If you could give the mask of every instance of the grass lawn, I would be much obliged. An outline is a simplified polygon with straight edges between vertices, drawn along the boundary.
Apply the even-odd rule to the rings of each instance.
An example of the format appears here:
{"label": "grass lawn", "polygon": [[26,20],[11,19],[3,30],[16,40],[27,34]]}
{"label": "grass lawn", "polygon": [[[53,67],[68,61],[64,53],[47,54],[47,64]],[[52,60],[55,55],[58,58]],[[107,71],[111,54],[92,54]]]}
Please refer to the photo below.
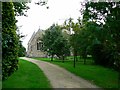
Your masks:
{"label": "grass lawn", "polygon": [[19,60],[19,69],[12,75],[6,80],[1,84],[3,84],[3,88],[32,88],[30,89],[35,88],[51,88],[51,86],[48,80],[40,69],[34,64],[24,60],[20,59]]}
{"label": "grass lawn", "polygon": [[117,72],[113,70],[108,68],[103,68],[105,67],[90,64],[91,60],[90,62],[90,59],[86,62],[89,62],[89,65],[88,63],[85,65],[84,66],[83,62],[79,61],[76,63],[76,67],[74,69],[73,64],[73,59],[66,60],[63,64],[61,60],[58,60],[54,59],[54,61],[50,61],[50,58],[36,58],[34,59],[42,60],[55,64],[56,64],[62,67],[75,74],[78,76],[79,76],[85,79],[90,81],[95,84],[103,88],[118,88],[118,72]]}

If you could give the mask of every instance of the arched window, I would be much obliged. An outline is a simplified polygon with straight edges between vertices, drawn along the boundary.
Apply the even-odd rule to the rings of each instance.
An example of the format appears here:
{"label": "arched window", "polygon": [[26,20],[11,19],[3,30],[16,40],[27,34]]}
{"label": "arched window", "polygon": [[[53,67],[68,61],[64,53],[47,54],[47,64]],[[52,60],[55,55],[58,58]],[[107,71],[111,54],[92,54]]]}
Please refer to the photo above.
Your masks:
{"label": "arched window", "polygon": [[42,50],[43,45],[40,39],[38,39],[37,42],[37,50]]}

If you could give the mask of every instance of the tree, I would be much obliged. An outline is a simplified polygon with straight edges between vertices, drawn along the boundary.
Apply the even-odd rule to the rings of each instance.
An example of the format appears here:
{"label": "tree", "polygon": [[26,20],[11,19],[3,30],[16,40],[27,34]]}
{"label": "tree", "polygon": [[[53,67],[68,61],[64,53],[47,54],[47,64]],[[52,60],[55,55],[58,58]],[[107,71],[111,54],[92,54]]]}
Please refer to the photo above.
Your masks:
{"label": "tree", "polygon": [[22,15],[27,16],[25,13],[25,11],[26,13],[29,8],[30,7],[28,7],[26,2],[13,2],[13,5],[14,9],[13,7],[15,14],[15,16],[24,16]]}
{"label": "tree", "polygon": [[2,5],[2,80],[4,80],[8,78],[8,76],[9,76],[18,69],[18,57],[19,43],[18,45],[19,41],[19,38],[16,32],[17,30],[16,24],[17,20],[15,19],[15,15],[19,15],[17,14],[23,15],[22,11],[26,9],[25,7],[24,9],[25,5],[18,3],[20,4],[16,3],[18,4],[10,2],[3,2]]}
{"label": "tree", "polygon": [[3,50],[2,55],[2,74],[3,74],[2,76],[3,80],[7,79],[7,77],[11,75],[16,69],[17,71],[18,65],[18,38],[16,32],[16,24],[15,26],[16,21],[13,9],[13,4],[10,2],[4,2],[6,3],[2,3],[2,27],[3,28],[2,33],[2,52]]}
{"label": "tree", "polygon": [[50,56],[51,54],[51,62],[53,60],[53,56],[56,55],[60,58],[61,58],[61,56],[64,61],[64,57],[68,54],[69,54],[69,47],[67,41],[63,36],[62,31],[60,26],[53,24],[49,29],[45,31],[45,35],[44,33],[42,40],[43,44],[43,50],[46,51]]}
{"label": "tree", "polygon": [[17,35],[19,39],[18,48],[18,57],[21,57],[26,56],[26,49],[22,44],[22,40],[20,39],[22,39],[26,36],[19,32],[21,31],[19,29],[23,26],[19,26],[18,28],[17,26]]}
{"label": "tree", "polygon": [[59,58],[63,60],[63,63],[66,55],[67,57],[70,53],[68,42],[62,35],[62,32],[61,35],[57,37],[57,38],[54,43],[54,45],[53,45],[55,49],[55,53]]}
{"label": "tree", "polygon": [[[84,16],[83,15],[84,20],[89,21],[95,21],[99,26],[100,24],[101,30],[100,28],[101,35],[106,35],[102,37],[97,37],[101,43],[99,44],[102,50],[101,49],[101,54],[103,54],[103,58],[102,56],[101,60],[103,59],[105,60],[100,63],[105,65],[103,66],[110,66],[108,65],[113,66],[115,62],[116,64],[114,65],[118,67],[118,70],[120,70],[120,61],[119,57],[120,49],[120,43],[119,41],[120,37],[119,33],[120,33],[119,27],[120,29],[120,16],[119,18],[120,14],[120,2],[87,2],[85,6],[86,7],[84,13],[83,12]],[[94,48],[93,46],[94,50],[96,46],[96,51],[97,49],[96,45]]]}
{"label": "tree", "polygon": [[45,51],[49,54],[47,55],[51,55],[51,61],[53,61],[53,57],[55,53],[54,51],[53,44],[55,40],[58,35],[59,34],[56,34],[55,30],[53,30],[55,26],[54,23],[49,29],[45,31],[45,35],[44,33],[42,40],[43,46],[43,51]]}
{"label": "tree", "polygon": [[[97,21],[95,22],[100,24],[102,28],[101,31],[103,31],[103,35],[105,35],[106,36],[102,42],[101,45],[100,49],[102,49],[100,54],[102,54],[103,55],[101,59],[100,60],[104,59],[105,60],[100,63],[105,65],[103,66],[107,66],[111,67],[115,66],[117,71],[120,72],[120,28],[119,30],[120,26],[119,27],[120,23],[120,2],[115,2],[111,1],[113,2],[95,2],[97,3],[90,2],[86,3],[86,9],[84,13],[84,19],[85,17],[87,21],[92,20]],[[118,88],[120,88],[120,73],[119,72],[118,80]],[[97,46],[95,50],[97,51],[98,47]],[[98,58],[100,57],[96,55],[94,55]],[[104,22],[101,22],[102,21]]]}
{"label": "tree", "polygon": [[19,41],[19,45],[18,49],[19,47],[18,52],[18,57],[24,57],[26,54],[26,48],[22,45],[22,41]]}
{"label": "tree", "polygon": [[[74,19],[70,18],[69,18],[67,23],[67,19],[64,23],[63,28],[65,28],[69,31],[71,32],[70,35],[71,33],[69,40],[69,41],[73,55],[74,55],[74,59],[73,62],[74,60],[73,65],[75,68],[75,64],[78,59],[77,58],[80,48],[81,45],[80,44],[81,41],[78,40],[80,40],[79,36],[79,32],[81,29],[81,21],[79,17],[78,19],[78,23],[74,23],[72,20]],[[74,33],[72,33],[72,32],[73,32]]]}

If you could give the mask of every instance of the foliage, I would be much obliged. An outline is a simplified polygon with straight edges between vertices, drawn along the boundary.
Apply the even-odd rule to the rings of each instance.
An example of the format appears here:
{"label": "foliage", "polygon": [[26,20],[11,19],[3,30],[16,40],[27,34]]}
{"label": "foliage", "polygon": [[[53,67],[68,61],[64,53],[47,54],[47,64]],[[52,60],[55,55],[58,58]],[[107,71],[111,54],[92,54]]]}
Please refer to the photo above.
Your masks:
{"label": "foliage", "polygon": [[[93,32],[97,27],[94,26],[98,26],[93,22],[87,22],[82,24],[82,19],[81,21],[79,17],[78,20],[78,22],[76,23],[73,22],[72,19],[69,19],[69,22],[65,24],[64,25],[65,28],[69,28],[68,27],[71,28],[74,33],[72,35],[71,33],[70,39],[70,43],[72,50],[72,51],[74,55],[74,60],[75,58],[74,63],[75,65],[75,61],[79,60],[77,58],[78,54],[79,55],[83,57],[84,59],[84,64],[85,64],[87,56],[87,54],[91,54],[90,51],[90,47],[92,46],[93,36],[94,38],[93,33]],[[67,29],[69,30],[71,29]]]}
{"label": "foliage", "polygon": [[57,26],[53,25],[49,28],[49,29],[45,31],[45,35],[44,33],[42,40],[43,44],[43,50],[47,52],[49,56],[50,54],[52,58],[51,57],[51,61],[53,57],[55,55],[57,55],[57,57],[61,58],[62,56],[63,60],[65,56],[69,54],[69,46],[67,41],[64,37],[62,33],[62,30],[60,26],[56,25]]}
{"label": "foliage", "polygon": [[[54,43],[55,54],[60,58],[62,58],[62,59],[64,63],[64,59],[66,55],[67,57],[70,53],[68,42],[63,36],[58,36]],[[61,35],[62,35],[62,34],[61,33]]]}
{"label": "foliage", "polygon": [[71,35],[70,40],[70,44],[73,50],[74,57],[75,56],[79,55],[78,54],[83,57],[85,62],[86,62],[86,59],[87,55],[92,55],[92,56],[94,59],[95,64],[97,64],[109,67],[113,67],[116,66],[120,71],[119,67],[120,62],[119,58],[120,48],[120,41],[119,43],[120,35],[119,29],[120,21],[120,17],[119,19],[120,11],[120,2],[86,2],[85,5],[85,9],[83,9],[83,18],[81,21],[79,17],[77,23],[74,23],[72,18],[70,18],[64,22],[64,28],[65,28],[70,31],[73,30],[74,33]]}
{"label": "foliage", "polygon": [[21,33],[20,32],[19,28],[21,27],[17,27],[17,35],[19,39],[18,48],[18,57],[22,57],[26,55],[26,49],[22,44],[22,40],[20,40],[26,36]]}
{"label": "foliage", "polygon": [[34,3],[41,6],[46,6],[46,9],[49,9],[49,6],[47,6],[48,2],[48,0],[39,0],[36,2]]}
{"label": "foliage", "polygon": [[[87,2],[85,6],[86,8],[84,12],[84,17],[83,15],[84,20],[89,21],[94,21],[99,25],[101,29],[100,29],[98,34],[96,35],[97,39],[100,43],[100,45],[102,49],[99,53],[102,55],[101,61],[104,63],[106,62],[107,63],[103,66],[113,66],[113,63],[116,63],[116,67],[117,65],[119,69],[120,59],[119,60],[120,46],[120,41],[119,43],[120,35],[119,36],[120,32],[119,28],[120,22],[120,9],[119,11],[120,7],[120,2]],[[98,50],[95,45],[93,50]],[[94,52],[94,56],[98,57],[99,59],[100,61],[100,59]],[[102,60],[103,58],[104,60],[104,61]],[[117,56],[119,57],[116,57]]]}
{"label": "foliage", "polygon": [[19,41],[19,48],[18,53],[18,57],[24,57],[26,54],[26,48],[23,46],[21,41]]}
{"label": "foliage", "polygon": [[4,80],[8,78],[8,76],[9,76],[18,69],[18,52],[20,48],[19,43],[19,39],[20,39],[16,32],[17,32],[17,29],[16,24],[17,20],[15,19],[15,15],[23,15],[24,11],[23,13],[23,10],[27,9],[25,4],[16,2],[12,3],[13,2],[3,2],[2,5],[2,52],[3,50],[2,55],[2,77],[3,79],[1,80]]}
{"label": "foliage", "polygon": [[24,16],[22,15],[27,16],[25,13],[25,11],[26,13],[29,8],[30,7],[28,7],[26,2],[13,2],[14,9],[13,7],[15,14],[15,16]]}
{"label": "foliage", "polygon": [[3,80],[7,78],[9,76],[16,70],[17,70],[18,66],[18,38],[16,32],[16,27],[15,23],[16,21],[13,9],[13,4],[9,2],[5,2],[7,3],[2,3],[2,27],[3,28],[2,33],[2,52],[3,50],[2,55],[2,74],[3,74],[2,76]]}

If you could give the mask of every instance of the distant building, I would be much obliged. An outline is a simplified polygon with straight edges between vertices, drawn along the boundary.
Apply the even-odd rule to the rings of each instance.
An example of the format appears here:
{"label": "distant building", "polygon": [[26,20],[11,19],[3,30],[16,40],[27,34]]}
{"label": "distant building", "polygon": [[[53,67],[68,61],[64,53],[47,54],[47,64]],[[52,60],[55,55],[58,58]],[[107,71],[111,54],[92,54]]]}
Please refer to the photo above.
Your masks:
{"label": "distant building", "polygon": [[42,43],[41,42],[42,34],[44,34],[44,31],[39,29],[36,33],[34,32],[28,43],[28,47],[27,54],[28,57],[46,57],[47,56],[45,52],[41,51]]}
{"label": "distant building", "polygon": [[[39,29],[36,33],[34,32],[28,43],[27,57],[47,57],[47,53],[46,53],[42,51],[41,50],[42,45],[43,47],[41,40],[42,37],[44,33],[44,31]],[[62,32],[64,36],[64,37],[69,38],[70,32],[68,30],[64,29],[63,28]]]}

